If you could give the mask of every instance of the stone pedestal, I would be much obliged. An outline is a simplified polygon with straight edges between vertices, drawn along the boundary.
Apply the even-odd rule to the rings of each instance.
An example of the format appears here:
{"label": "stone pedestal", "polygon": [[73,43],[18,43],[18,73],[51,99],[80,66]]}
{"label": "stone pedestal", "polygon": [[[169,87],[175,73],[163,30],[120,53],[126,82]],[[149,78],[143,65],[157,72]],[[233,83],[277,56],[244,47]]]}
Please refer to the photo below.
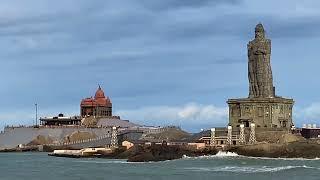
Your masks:
{"label": "stone pedestal", "polygon": [[253,98],[233,99],[229,99],[227,102],[229,106],[229,124],[234,127],[238,127],[243,123],[245,127],[249,127],[251,123],[255,123],[257,128],[261,127],[270,128],[290,128],[293,126],[292,117],[292,110],[294,102],[293,99],[288,99],[280,97],[275,97],[273,98]]}

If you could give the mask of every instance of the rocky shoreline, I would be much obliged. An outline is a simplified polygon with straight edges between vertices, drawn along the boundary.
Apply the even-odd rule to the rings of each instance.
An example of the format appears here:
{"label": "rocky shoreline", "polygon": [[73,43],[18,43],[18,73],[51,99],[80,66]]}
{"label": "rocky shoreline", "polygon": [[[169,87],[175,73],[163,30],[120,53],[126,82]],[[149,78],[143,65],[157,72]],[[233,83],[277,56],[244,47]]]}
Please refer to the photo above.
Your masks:
{"label": "rocky shoreline", "polygon": [[[316,142],[308,140],[303,141],[298,141],[287,143],[260,143],[252,145],[236,146],[226,148],[222,151],[233,152],[239,155],[251,157],[257,157],[280,158],[300,158],[311,159],[320,158],[320,145]],[[165,160],[180,159],[185,155],[189,157],[194,157],[208,155],[216,155],[219,151],[219,149],[213,148],[207,148],[200,150],[191,150],[181,147],[176,147],[164,146],[159,145],[157,146],[145,146],[135,147],[119,155],[125,155],[126,159],[130,162],[162,161]]]}
{"label": "rocky shoreline", "polygon": [[207,148],[199,150],[195,149],[191,149],[185,146],[173,146],[161,145],[143,146],[139,145],[141,146],[135,146],[121,154],[120,153],[120,157],[122,156],[127,157],[129,163],[130,162],[140,162],[157,161],[161,161],[179,159],[186,155],[186,156],[193,157],[207,155],[214,155],[219,151],[215,148]]}
{"label": "rocky shoreline", "polygon": [[[155,161],[153,162],[161,161],[179,159],[184,156],[193,157],[208,155],[214,155],[218,153],[221,149],[217,149],[213,147],[207,147],[203,149],[198,149],[190,148],[186,146],[177,145],[156,144],[152,145],[136,145],[127,150],[123,147],[117,148],[111,153],[99,152],[89,157],[103,158],[118,159],[126,159],[130,162],[144,162]],[[287,143],[274,143],[266,142],[258,143],[253,145],[249,145],[226,147],[223,151],[233,152],[243,156],[256,157],[281,158],[305,158],[309,159],[320,158],[320,146],[319,142],[310,140],[304,140],[300,141],[296,141]],[[0,152],[16,152],[37,151],[36,147],[27,148],[5,149],[0,150]],[[73,157],[71,156],[64,156],[67,157]],[[78,158],[80,156],[75,156]]]}
{"label": "rocky shoreline", "polygon": [[239,155],[255,157],[259,157],[280,158],[302,158],[311,159],[320,158],[320,146],[317,142],[307,141],[295,141],[297,142],[283,143],[282,144],[276,143],[258,143],[260,144],[242,146],[234,147],[229,148],[228,151],[237,153]]}

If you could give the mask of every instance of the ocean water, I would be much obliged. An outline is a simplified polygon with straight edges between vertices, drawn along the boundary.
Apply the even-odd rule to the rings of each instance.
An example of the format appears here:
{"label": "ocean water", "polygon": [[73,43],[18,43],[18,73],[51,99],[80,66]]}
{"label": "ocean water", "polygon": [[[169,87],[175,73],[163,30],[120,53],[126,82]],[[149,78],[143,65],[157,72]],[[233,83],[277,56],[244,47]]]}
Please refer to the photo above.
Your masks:
{"label": "ocean water", "polygon": [[214,179],[223,180],[272,180],[276,179],[287,180],[320,180],[320,160],[289,159],[253,158],[240,156],[230,153],[220,153],[214,156],[207,156],[194,158],[186,157],[182,159],[162,162],[136,163],[129,163],[124,160],[100,159],[94,158],[78,159],[54,157],[49,156],[45,153],[0,153],[0,180],[16,180],[20,179],[33,180],[83,180],[87,179],[96,180],[110,180],[114,179],[119,180],[176,180],[180,179],[187,180],[216,180]]}

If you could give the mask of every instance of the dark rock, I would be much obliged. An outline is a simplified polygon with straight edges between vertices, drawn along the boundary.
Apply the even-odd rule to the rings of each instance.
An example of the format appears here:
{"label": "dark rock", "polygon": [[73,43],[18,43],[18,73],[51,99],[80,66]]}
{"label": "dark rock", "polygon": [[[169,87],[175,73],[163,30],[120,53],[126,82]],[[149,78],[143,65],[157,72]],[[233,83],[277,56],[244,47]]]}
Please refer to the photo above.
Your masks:
{"label": "dark rock", "polygon": [[320,157],[320,144],[315,143],[308,141],[298,141],[300,142],[295,142],[279,144],[273,143],[265,143],[253,145],[246,146],[234,147],[230,148],[229,151],[235,152],[240,155],[256,157],[260,157],[281,158],[316,158]]}
{"label": "dark rock", "polygon": [[140,146],[135,146],[130,149],[126,152],[128,157],[128,161],[131,162],[137,162],[158,161],[163,161],[168,160],[179,159],[183,157],[183,155],[192,156],[196,156],[212,154],[216,154],[217,150],[213,148],[211,149],[195,150],[191,149],[186,146],[176,146],[158,145],[154,145],[150,146],[146,145],[138,145]]}

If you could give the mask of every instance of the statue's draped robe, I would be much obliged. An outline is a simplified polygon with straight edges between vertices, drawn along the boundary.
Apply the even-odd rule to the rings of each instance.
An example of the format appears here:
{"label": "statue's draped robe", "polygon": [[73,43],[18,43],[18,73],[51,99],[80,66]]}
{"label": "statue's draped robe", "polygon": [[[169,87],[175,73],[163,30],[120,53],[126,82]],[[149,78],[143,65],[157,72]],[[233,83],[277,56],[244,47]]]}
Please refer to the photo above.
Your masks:
{"label": "statue's draped robe", "polygon": [[255,97],[274,97],[274,91],[272,73],[270,61],[271,49],[271,42],[269,39],[261,38],[257,38],[252,41],[249,42],[248,47],[248,58],[249,60],[248,65],[249,87],[249,96],[250,98]]}

